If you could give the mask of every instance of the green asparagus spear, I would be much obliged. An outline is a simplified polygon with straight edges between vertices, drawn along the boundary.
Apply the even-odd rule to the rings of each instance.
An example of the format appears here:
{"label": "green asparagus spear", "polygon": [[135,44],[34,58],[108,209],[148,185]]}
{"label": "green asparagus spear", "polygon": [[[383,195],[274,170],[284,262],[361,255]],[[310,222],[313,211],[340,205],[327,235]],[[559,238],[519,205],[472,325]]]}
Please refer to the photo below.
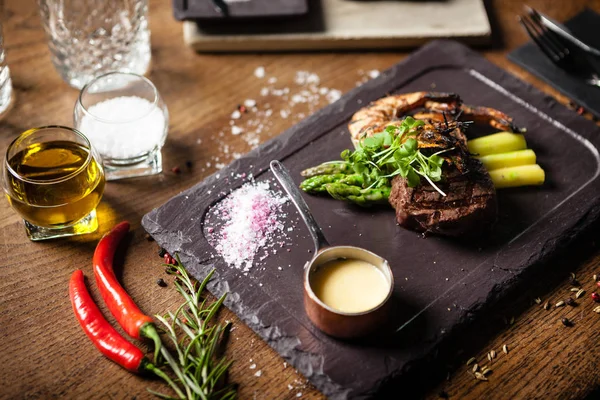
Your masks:
{"label": "green asparagus spear", "polygon": [[335,182],[324,185],[327,191],[334,199],[351,202],[363,207],[368,207],[374,204],[386,203],[390,193],[391,189],[390,187],[386,187],[362,189],[356,186],[347,185],[339,182]]}
{"label": "green asparagus spear", "polygon": [[348,163],[344,161],[329,161],[331,162],[326,162],[317,166],[309,168],[301,172],[302,176],[307,178],[320,175],[329,175],[336,174],[353,172],[352,169]]}
{"label": "green asparagus spear", "polygon": [[331,183],[337,182],[362,188],[364,183],[363,175],[357,174],[348,175],[340,174],[330,174],[328,175],[318,175],[306,179],[300,184],[300,188],[306,192],[313,194],[326,192],[325,185]]}
{"label": "green asparagus spear", "polygon": [[318,193],[322,193],[326,192],[325,185],[331,183],[339,181],[347,175],[341,174],[329,174],[327,175],[317,175],[306,179],[300,184],[300,188],[305,192],[314,194]]}
{"label": "green asparagus spear", "polygon": [[338,182],[345,184],[353,186],[363,187],[365,182],[363,176],[360,174],[353,174],[351,175],[346,175]]}

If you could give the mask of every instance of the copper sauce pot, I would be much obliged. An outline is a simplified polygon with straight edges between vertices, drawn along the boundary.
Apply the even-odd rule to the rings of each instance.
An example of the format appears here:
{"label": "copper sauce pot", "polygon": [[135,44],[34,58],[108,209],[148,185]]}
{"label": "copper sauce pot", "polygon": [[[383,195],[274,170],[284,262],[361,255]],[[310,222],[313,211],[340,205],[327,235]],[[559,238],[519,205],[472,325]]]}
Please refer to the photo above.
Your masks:
{"label": "copper sauce pot", "polygon": [[[312,323],[323,332],[333,337],[347,339],[362,337],[367,335],[375,330],[387,321],[394,284],[393,275],[387,260],[365,249],[352,246],[331,246],[326,239],[322,231],[314,219],[298,188],[293,181],[286,168],[279,161],[273,160],[270,164],[271,170],[289,196],[301,215],[308,228],[314,243],[315,251],[314,257],[305,264],[303,277],[304,299],[305,310]],[[311,276],[320,266],[329,261],[348,258],[365,261],[373,265],[381,271],[388,283],[386,296],[382,302],[370,309],[362,312],[350,313],[336,310],[326,304],[318,298],[311,287]]]}

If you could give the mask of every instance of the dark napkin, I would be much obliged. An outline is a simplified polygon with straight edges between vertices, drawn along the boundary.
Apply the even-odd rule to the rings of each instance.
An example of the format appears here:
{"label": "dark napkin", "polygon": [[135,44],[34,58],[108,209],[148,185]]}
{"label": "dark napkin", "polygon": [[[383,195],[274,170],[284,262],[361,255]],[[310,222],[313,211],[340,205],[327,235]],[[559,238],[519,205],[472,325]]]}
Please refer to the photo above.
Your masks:
{"label": "dark napkin", "polygon": [[255,18],[275,17],[292,16],[305,14],[308,10],[307,0],[249,0],[245,1],[205,0],[173,0],[174,17],[178,20],[194,20],[203,19],[210,20],[235,19],[242,18],[246,19]]}
{"label": "dark napkin", "polygon": [[[564,94],[596,116],[600,118],[600,88],[589,85],[582,80],[568,74],[553,64],[532,41],[508,54],[508,59],[524,68],[540,78]],[[572,32],[576,36],[589,45],[600,49],[600,36],[597,29],[600,25],[600,15],[590,9],[586,9],[565,23],[564,23]]]}

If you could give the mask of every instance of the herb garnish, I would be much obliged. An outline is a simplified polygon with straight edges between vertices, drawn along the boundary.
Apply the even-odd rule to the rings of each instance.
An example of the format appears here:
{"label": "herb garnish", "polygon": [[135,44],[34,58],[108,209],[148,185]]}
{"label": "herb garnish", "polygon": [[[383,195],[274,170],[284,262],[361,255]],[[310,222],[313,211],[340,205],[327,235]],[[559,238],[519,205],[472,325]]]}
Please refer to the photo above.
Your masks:
{"label": "herb garnish", "polygon": [[384,131],[362,140],[355,151],[346,150],[341,153],[342,161],[328,162],[303,171],[302,175],[308,178],[299,186],[304,190],[311,193],[327,192],[336,199],[348,200],[364,206],[382,200],[386,201],[391,189],[391,179],[398,175],[406,179],[409,187],[415,187],[419,185],[422,177],[443,196],[447,196],[435,183],[442,179],[442,166],[445,160],[439,155],[455,148],[445,149],[428,156],[424,155],[418,148],[418,142],[416,137],[419,127],[425,125],[424,121],[407,116],[398,126],[387,126]]}
{"label": "herb garnish", "polygon": [[440,151],[429,156],[425,156],[418,148],[418,143],[415,138],[418,127],[425,125],[424,121],[407,116],[399,126],[389,126],[382,132],[362,140],[358,149],[353,152],[346,150],[341,154],[342,159],[351,164],[355,172],[362,175],[368,187],[380,187],[389,184],[389,179],[397,175],[407,178],[408,187],[414,187],[420,184],[420,177],[424,177],[441,195],[446,196],[434,183],[440,181],[442,176],[441,166],[445,160],[439,155],[451,149]]}

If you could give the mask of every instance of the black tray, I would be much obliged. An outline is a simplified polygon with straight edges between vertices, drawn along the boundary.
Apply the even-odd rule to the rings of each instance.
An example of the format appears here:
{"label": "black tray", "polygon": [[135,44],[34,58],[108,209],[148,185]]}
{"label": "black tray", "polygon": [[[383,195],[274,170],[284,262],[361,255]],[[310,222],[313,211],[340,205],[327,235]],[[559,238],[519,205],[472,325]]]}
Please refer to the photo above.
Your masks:
{"label": "black tray", "polygon": [[173,0],[174,17],[179,20],[197,20],[206,22],[230,20],[239,22],[240,19],[256,19],[299,16],[308,13],[308,5],[307,0],[239,0],[235,1],[219,0]]}
{"label": "black tray", "polygon": [[[217,276],[208,287],[217,295],[230,291],[226,305],[325,394],[333,398],[364,398],[387,392],[417,362],[432,354],[457,328],[485,315],[482,310],[524,279],[562,244],[573,238],[600,216],[600,185],[599,128],[532,87],[490,63],[463,45],[450,41],[437,41],[429,44],[375,79],[353,90],[332,104],[146,215],[142,223],[146,230],[171,253],[178,252],[193,275],[200,279],[213,267],[217,269]],[[362,246],[390,260],[396,283],[394,297],[396,308],[390,329],[377,339],[353,343],[337,341],[316,330],[305,315],[302,304],[302,267],[311,255],[312,243],[305,227],[299,223],[291,252],[281,251],[265,260],[266,268],[255,268],[247,275],[226,266],[219,258],[210,259],[213,250],[207,241],[202,225],[207,209],[225,194],[243,183],[241,179],[227,178],[234,174],[253,173],[257,180],[274,179],[267,167],[272,159],[282,160],[299,183],[301,170],[324,161],[338,158],[340,151],[351,146],[346,126],[353,113],[369,102],[390,93],[430,90],[435,85],[435,91],[453,91],[459,93],[467,103],[495,107],[514,117],[517,124],[528,128],[527,140],[547,174],[547,183],[540,187],[499,190],[499,221],[492,234],[478,243],[462,242],[440,237],[424,237],[396,225],[393,210],[385,207],[365,210],[324,197],[304,196],[331,243]],[[297,214],[288,203],[288,218],[297,221]]]}

